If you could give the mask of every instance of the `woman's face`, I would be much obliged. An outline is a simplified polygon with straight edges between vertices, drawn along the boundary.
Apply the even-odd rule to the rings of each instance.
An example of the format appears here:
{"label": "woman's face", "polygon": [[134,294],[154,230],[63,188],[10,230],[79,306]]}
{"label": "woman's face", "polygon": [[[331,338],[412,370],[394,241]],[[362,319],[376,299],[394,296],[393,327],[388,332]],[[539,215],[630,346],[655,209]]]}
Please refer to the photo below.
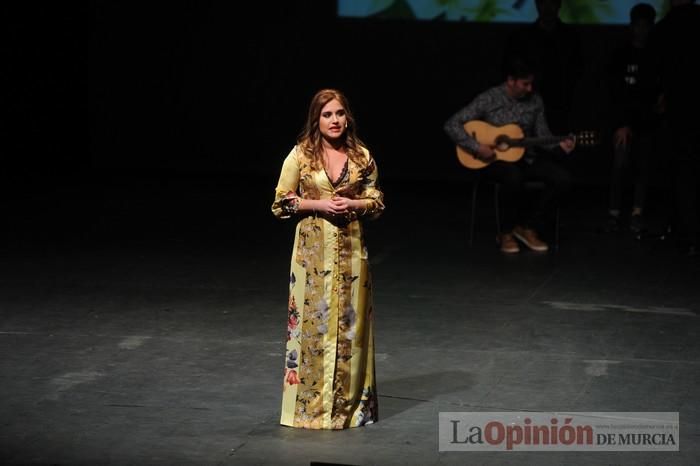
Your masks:
{"label": "woman's face", "polygon": [[334,99],[322,107],[319,120],[319,129],[323,137],[328,140],[335,140],[341,137],[346,130],[347,120],[345,109],[338,100]]}

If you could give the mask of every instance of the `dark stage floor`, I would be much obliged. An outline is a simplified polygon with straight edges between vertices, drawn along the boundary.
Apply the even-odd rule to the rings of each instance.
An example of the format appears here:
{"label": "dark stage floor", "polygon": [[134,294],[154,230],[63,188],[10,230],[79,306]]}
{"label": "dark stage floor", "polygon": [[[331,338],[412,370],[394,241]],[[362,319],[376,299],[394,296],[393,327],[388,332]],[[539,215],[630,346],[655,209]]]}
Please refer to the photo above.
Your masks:
{"label": "dark stage floor", "polygon": [[[278,426],[286,327],[287,279],[293,224],[278,222],[270,213],[275,178],[240,185],[235,177],[136,179],[92,177],[89,182],[28,182],[4,195],[0,253],[0,420],[0,454],[4,464],[114,465],[308,465],[313,461],[359,465],[514,464],[561,465],[691,465],[700,463],[700,366],[698,257],[685,257],[672,241],[636,240],[628,233],[604,234],[605,188],[579,185],[571,202],[562,212],[560,250],[544,254],[525,252],[506,258],[496,248],[490,195],[484,190],[479,201],[476,241],[471,249],[467,243],[469,190],[458,182],[385,180],[387,211],[383,217],[365,226],[375,287],[376,340],[380,422],[364,428],[335,432],[295,430]],[[438,412],[521,411],[547,412],[680,412],[680,452],[479,452],[438,452]],[[666,219],[663,207],[652,207],[652,227],[660,231]]]}

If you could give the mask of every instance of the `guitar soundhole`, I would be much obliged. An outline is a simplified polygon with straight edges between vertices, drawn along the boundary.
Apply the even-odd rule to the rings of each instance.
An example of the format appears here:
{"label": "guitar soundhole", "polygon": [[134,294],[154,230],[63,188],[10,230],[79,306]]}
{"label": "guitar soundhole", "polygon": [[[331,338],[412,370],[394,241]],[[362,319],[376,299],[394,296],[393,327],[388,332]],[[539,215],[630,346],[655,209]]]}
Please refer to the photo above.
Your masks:
{"label": "guitar soundhole", "polygon": [[510,146],[509,141],[511,140],[505,135],[500,135],[495,138],[495,149],[499,151],[503,151],[507,150]]}

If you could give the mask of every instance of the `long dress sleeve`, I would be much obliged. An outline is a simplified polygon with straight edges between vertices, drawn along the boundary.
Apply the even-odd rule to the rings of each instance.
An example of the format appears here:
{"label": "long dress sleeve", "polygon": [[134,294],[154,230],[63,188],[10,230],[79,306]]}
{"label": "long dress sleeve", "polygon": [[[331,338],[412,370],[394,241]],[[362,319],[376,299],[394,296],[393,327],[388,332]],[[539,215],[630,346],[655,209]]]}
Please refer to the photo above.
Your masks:
{"label": "long dress sleeve", "polygon": [[290,218],[292,213],[294,212],[293,207],[295,201],[299,196],[298,192],[300,175],[300,170],[297,156],[296,145],[285,158],[275,191],[275,197],[272,206],[272,212],[275,217],[282,219]]}
{"label": "long dress sleeve", "polygon": [[384,193],[379,189],[378,178],[378,169],[375,161],[368,153],[369,163],[362,173],[362,185],[361,190],[358,194],[357,198],[365,201],[365,206],[357,212],[358,217],[372,219],[379,217],[384,210]]}

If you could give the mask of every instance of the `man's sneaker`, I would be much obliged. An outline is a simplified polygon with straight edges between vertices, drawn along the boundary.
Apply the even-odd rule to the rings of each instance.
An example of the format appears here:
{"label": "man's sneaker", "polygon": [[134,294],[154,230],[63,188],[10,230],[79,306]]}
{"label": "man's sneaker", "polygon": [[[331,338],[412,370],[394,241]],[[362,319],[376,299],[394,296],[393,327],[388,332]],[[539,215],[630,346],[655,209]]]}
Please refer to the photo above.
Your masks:
{"label": "man's sneaker", "polygon": [[509,254],[518,253],[520,250],[517,242],[514,238],[512,234],[506,233],[497,236],[497,241],[500,245],[501,252]]}
{"label": "man's sneaker", "polygon": [[538,238],[537,234],[533,229],[525,228],[520,226],[516,226],[513,231],[513,235],[519,240],[524,243],[527,247],[534,251],[543,252],[548,251],[548,245],[544,242]]}
{"label": "man's sneaker", "polygon": [[630,216],[630,223],[629,227],[632,233],[641,233],[647,230],[645,223],[644,223],[642,215],[639,214]]}

